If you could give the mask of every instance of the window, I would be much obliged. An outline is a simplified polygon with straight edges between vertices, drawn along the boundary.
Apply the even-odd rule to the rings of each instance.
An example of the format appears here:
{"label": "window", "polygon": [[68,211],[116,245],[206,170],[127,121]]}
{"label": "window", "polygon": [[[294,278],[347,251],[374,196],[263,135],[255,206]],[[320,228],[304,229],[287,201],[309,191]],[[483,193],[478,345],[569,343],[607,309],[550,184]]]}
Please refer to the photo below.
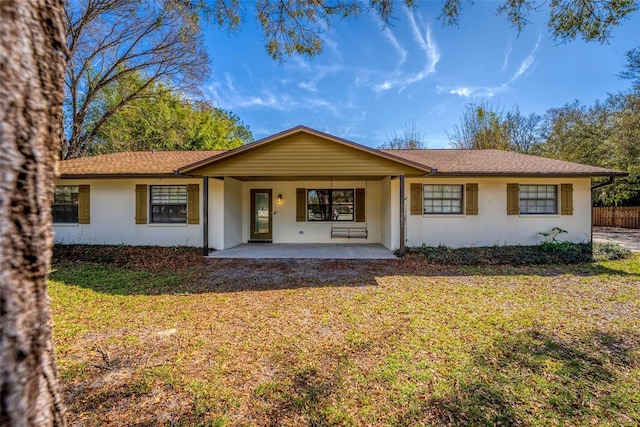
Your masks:
{"label": "window", "polygon": [[463,185],[423,185],[423,214],[462,214],[463,198]]}
{"label": "window", "polygon": [[53,223],[71,223],[78,224],[78,210],[79,186],[57,186],[55,190],[53,203],[52,206],[52,211]]}
{"label": "window", "polygon": [[307,221],[354,221],[354,189],[309,189],[307,192]]}
{"label": "window", "polygon": [[520,214],[557,214],[557,185],[519,185],[519,206]]}
{"label": "window", "polygon": [[151,219],[151,223],[187,223],[187,185],[172,185],[170,186],[150,186]]}

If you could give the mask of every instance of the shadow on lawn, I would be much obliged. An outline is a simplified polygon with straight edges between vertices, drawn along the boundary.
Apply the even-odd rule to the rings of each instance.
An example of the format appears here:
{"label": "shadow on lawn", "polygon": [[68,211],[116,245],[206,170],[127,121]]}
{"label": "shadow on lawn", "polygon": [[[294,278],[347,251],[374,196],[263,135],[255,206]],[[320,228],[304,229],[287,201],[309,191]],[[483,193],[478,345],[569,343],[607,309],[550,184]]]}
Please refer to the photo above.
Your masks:
{"label": "shadow on lawn", "polygon": [[637,366],[638,360],[633,351],[640,343],[640,335],[618,336],[603,332],[596,332],[578,342],[572,343],[563,342],[557,337],[536,331],[530,331],[496,341],[490,351],[476,353],[474,361],[463,374],[453,393],[440,398],[434,398],[414,403],[402,416],[400,425],[413,425],[424,422],[442,425],[523,425],[536,424],[535,419],[544,424],[582,425],[607,422],[617,425],[631,425],[640,421],[640,413],[625,414],[626,410],[633,406],[632,395],[625,395],[615,384],[620,371]]}
{"label": "shadow on lawn", "polygon": [[411,257],[405,259],[391,260],[321,260],[317,259],[253,260],[233,260],[229,259],[207,260],[203,262],[165,268],[154,264],[152,268],[143,264],[132,266],[112,262],[78,261],[73,262],[57,261],[49,279],[107,294],[124,295],[192,294],[216,292],[222,293],[322,287],[351,287],[378,286],[380,278],[392,276],[412,277],[417,276],[431,277],[482,276],[503,277],[520,275],[535,276],[559,276],[568,274],[585,277],[603,275],[628,275],[623,271],[610,269],[594,264],[521,266],[458,266],[430,264],[419,258]]}

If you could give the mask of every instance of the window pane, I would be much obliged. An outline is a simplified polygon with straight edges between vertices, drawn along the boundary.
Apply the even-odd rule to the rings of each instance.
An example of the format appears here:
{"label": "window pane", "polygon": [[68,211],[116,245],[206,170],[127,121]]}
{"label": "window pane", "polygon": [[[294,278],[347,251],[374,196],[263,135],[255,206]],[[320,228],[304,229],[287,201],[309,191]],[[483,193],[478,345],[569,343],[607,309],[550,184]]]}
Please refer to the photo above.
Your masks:
{"label": "window pane", "polygon": [[520,214],[557,214],[557,186],[553,185],[520,185]]}
{"label": "window pane", "polygon": [[150,186],[151,214],[151,223],[187,223],[187,185],[176,185],[168,186]]}
{"label": "window pane", "polygon": [[53,203],[52,206],[52,217],[53,223],[78,223],[78,204],[79,186],[58,186],[55,190]]}
{"label": "window pane", "polygon": [[440,213],[445,214],[458,214],[462,213],[462,206],[463,192],[462,185],[423,185],[423,214],[436,214]]}
{"label": "window pane", "polygon": [[355,191],[352,189],[309,189],[307,192],[307,221],[354,221],[354,197]]}

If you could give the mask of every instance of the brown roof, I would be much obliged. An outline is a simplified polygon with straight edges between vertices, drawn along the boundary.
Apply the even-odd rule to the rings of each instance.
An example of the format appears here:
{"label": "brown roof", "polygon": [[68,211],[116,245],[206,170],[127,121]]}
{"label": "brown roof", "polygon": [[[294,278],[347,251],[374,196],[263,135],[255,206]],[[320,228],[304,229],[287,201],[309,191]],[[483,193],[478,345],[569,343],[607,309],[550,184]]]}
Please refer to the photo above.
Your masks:
{"label": "brown roof", "polygon": [[[379,150],[388,155],[395,156],[399,159],[437,170],[436,174],[465,176],[476,175],[517,175],[532,176],[536,175],[567,176],[571,175],[598,176],[626,175],[625,172],[534,156],[499,150],[422,149],[424,150]],[[59,162],[60,176],[64,178],[84,177],[164,176],[175,175],[179,169],[216,157],[226,151],[167,151],[123,152],[63,161]]]}
{"label": "brown roof", "polygon": [[626,175],[624,172],[570,162],[494,149],[480,150],[446,149],[424,149],[420,150],[381,150],[387,153],[418,163],[426,165],[437,170],[437,174],[446,175],[552,175],[558,176],[567,175],[599,176]]}
{"label": "brown roof", "polygon": [[62,177],[133,175],[173,175],[178,168],[215,156],[225,151],[204,150],[202,151],[164,151],[124,152],[67,160],[59,162],[59,172]]}

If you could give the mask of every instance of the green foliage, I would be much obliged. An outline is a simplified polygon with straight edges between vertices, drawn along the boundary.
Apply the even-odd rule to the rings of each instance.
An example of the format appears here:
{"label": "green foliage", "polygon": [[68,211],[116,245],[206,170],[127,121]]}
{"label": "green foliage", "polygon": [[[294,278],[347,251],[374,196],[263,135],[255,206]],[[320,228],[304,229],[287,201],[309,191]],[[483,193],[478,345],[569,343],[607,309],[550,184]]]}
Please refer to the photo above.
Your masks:
{"label": "green foliage", "polygon": [[[96,144],[92,145],[89,151],[91,155],[123,151],[162,150],[195,150],[214,149],[225,150],[237,147],[252,140],[251,132],[236,115],[221,109],[215,108],[205,102],[195,102],[186,100],[165,85],[159,83],[150,85],[143,89],[142,96],[119,109],[101,126],[96,138]],[[145,85],[145,79],[137,73],[130,73],[128,78],[119,80],[105,90],[98,109],[102,111],[111,109],[123,102],[131,92],[138,91],[140,86]],[[99,112],[92,117],[99,121],[102,116]]]}
{"label": "green foliage", "polygon": [[592,106],[585,106],[577,101],[557,109],[549,110],[545,118],[545,142],[538,147],[539,154],[557,159],[576,162],[629,172],[629,176],[617,178],[614,184],[603,188],[594,195],[594,204],[606,206],[632,204],[638,202],[638,190],[640,186],[640,118],[640,91],[612,95],[604,102],[597,102]]}
{"label": "green foliage", "polygon": [[539,245],[544,251],[553,252],[570,252],[574,251],[578,248],[578,244],[568,241],[562,241],[558,240],[558,236],[563,234],[567,234],[567,231],[558,227],[554,227],[550,232],[539,232],[538,234],[544,237],[546,239]]}
{"label": "green foliage", "polygon": [[[570,41],[579,37],[586,41],[597,41],[603,43],[609,40],[612,28],[621,24],[629,15],[639,9],[636,0],[552,0],[548,2],[541,2],[534,0],[505,0],[498,5],[497,13],[506,15],[508,21],[520,32],[529,22],[529,16],[531,12],[539,12],[548,6],[549,14],[548,26],[554,38],[559,41]],[[462,8],[463,0],[445,0],[440,18],[446,25],[457,25]]]}
{"label": "green foliage", "polygon": [[522,114],[517,106],[511,111],[505,112],[497,106],[492,106],[488,102],[481,104],[470,104],[466,105],[459,125],[454,125],[451,133],[447,133],[453,147],[464,149],[499,149],[527,153],[532,152],[539,143],[540,137],[540,127],[541,117],[536,114],[526,116]]}
{"label": "green foliage", "polygon": [[[180,93],[196,94],[209,73],[209,60],[201,33],[200,14],[208,13],[210,9],[204,0],[189,2],[170,0],[152,2],[136,0],[104,0],[100,1],[65,1],[65,12],[68,56],[65,74],[65,98],[61,125],[65,136],[60,152],[60,158],[65,159],[85,156],[95,142],[98,134],[112,116],[135,101],[148,96],[148,90],[164,82],[169,83],[165,88]],[[117,103],[104,103],[113,95],[114,87],[127,87],[126,96],[120,97]],[[132,81],[142,83],[133,86]]]}
{"label": "green foliage", "polygon": [[594,261],[611,261],[628,259],[632,257],[632,252],[616,243],[598,243],[593,243],[593,257]]}
{"label": "green foliage", "polygon": [[568,244],[558,243],[559,250],[548,250],[541,245],[533,246],[500,246],[452,249],[445,246],[431,247],[424,245],[420,247],[409,248],[409,253],[425,259],[429,263],[444,265],[472,266],[505,265],[515,266],[522,265],[565,264],[571,264],[587,262],[591,261],[591,244],[577,244],[568,242]]}

